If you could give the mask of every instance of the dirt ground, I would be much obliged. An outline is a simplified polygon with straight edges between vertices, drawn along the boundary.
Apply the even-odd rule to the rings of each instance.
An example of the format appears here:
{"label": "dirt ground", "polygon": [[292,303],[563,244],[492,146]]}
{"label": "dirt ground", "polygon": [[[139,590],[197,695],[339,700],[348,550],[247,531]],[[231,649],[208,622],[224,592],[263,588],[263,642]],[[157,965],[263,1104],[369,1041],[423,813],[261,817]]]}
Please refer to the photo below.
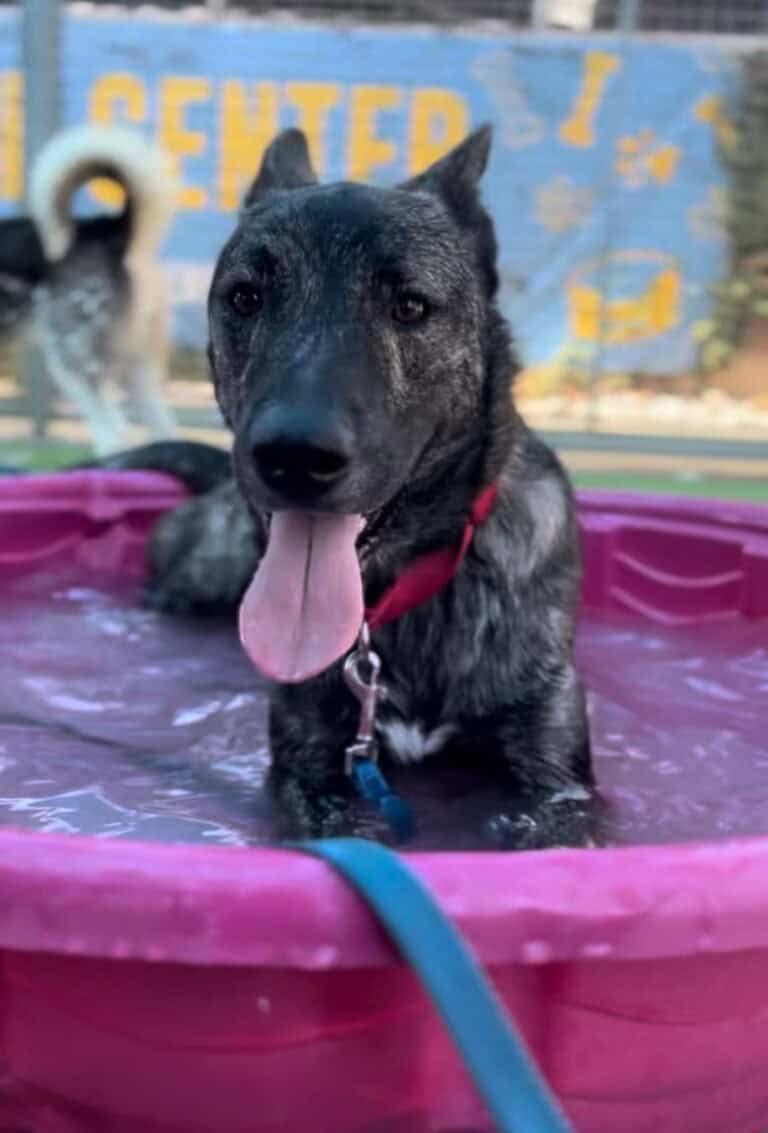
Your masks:
{"label": "dirt ground", "polygon": [[575,431],[689,438],[712,438],[749,441],[765,441],[768,459],[768,319],[754,322],[745,343],[729,367],[704,379],[700,375],[688,374],[661,378],[642,375],[610,375],[600,380],[592,390],[567,375],[558,378],[540,368],[523,373],[518,382],[518,401],[528,420],[537,428],[561,432]]}

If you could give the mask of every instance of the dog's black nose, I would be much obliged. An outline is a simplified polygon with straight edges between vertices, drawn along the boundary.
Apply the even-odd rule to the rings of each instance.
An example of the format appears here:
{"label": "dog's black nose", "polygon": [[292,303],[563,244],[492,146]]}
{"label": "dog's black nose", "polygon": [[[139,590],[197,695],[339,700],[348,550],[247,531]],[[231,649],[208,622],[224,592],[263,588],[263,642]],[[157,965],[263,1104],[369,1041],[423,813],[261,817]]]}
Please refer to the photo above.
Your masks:
{"label": "dog's black nose", "polygon": [[343,479],[351,460],[350,440],[342,428],[312,426],[297,419],[293,421],[282,421],[276,429],[277,422],[267,423],[267,427],[257,425],[250,430],[251,452],[258,473],[263,483],[270,489],[287,498],[301,500],[319,497],[328,492]]}
{"label": "dog's black nose", "polygon": [[318,494],[331,488],[343,475],[349,462],[347,455],[337,450],[315,445],[299,445],[294,443],[274,442],[255,446],[253,453],[258,472],[265,484],[272,489],[287,495]]}

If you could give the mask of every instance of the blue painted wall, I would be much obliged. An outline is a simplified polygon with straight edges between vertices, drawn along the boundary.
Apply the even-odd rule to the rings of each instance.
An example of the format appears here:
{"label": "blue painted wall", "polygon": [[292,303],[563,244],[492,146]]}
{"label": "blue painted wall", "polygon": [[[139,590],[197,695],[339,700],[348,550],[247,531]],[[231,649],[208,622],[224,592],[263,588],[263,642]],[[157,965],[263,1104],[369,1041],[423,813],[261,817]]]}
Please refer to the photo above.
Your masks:
{"label": "blue painted wall", "polygon": [[[718,46],[636,41],[625,50],[617,38],[497,36],[418,29],[364,29],[196,21],[177,16],[67,17],[63,33],[62,114],[65,123],[97,118],[136,121],[175,153],[183,185],[179,212],[167,245],[177,306],[177,336],[190,344],[205,340],[202,301],[212,258],[233,227],[233,205],[274,126],[309,125],[317,159],[327,179],[358,175],[389,184],[421,167],[470,126],[490,118],[497,126],[496,146],[485,190],[500,232],[505,307],[513,320],[526,363],[544,364],[567,352],[587,359],[600,339],[603,368],[676,373],[692,359],[691,326],[708,312],[708,287],[722,271],[725,245],[720,221],[725,181],[716,159],[716,135],[728,130],[727,109],[738,88],[738,63]],[[19,51],[16,15],[0,12],[0,212],[18,209]]]}

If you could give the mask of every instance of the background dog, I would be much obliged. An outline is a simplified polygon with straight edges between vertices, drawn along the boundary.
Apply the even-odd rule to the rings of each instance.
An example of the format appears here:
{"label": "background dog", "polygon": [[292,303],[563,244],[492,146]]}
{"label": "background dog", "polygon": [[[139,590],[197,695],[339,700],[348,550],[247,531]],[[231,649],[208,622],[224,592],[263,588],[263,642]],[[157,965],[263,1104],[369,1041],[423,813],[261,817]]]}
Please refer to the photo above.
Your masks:
{"label": "background dog", "polygon": [[[173,215],[175,187],[163,154],[132,130],[87,125],[61,132],[43,149],[34,164],[30,181],[30,216],[0,221],[0,331],[7,334],[31,328],[41,349],[47,374],[88,424],[97,453],[111,452],[123,441],[127,423],[114,394],[127,392],[153,437],[167,437],[175,432],[175,419],[162,398],[167,371],[167,286],[156,254]],[[119,213],[78,219],[72,212],[76,190],[97,176],[119,183],[125,194],[125,205]]]}
{"label": "background dog", "polygon": [[374,830],[345,775],[343,753],[355,734],[359,709],[342,678],[342,660],[354,641],[364,604],[369,607],[420,555],[459,544],[474,500],[495,484],[497,496],[457,572],[433,597],[373,633],[388,695],[379,712],[379,737],[389,769],[458,760],[503,782],[510,807],[491,830],[501,844],[520,847],[581,842],[589,829],[590,752],[584,694],[571,657],[581,573],[578,538],[571,488],[555,455],[527,428],[514,407],[510,388],[516,369],[506,325],[497,308],[496,236],[477,189],[489,154],[490,131],[482,128],[426,172],[397,189],[316,184],[303,134],[285,131],[269,146],[235,232],[218,259],[209,299],[210,357],[218,402],[234,435],[234,483],[211,451],[171,446],[118,458],[117,466],[159,466],[191,480],[190,467],[206,470],[208,491],[160,521],[150,547],[153,601],[163,609],[231,609],[241,598],[241,637],[254,662],[273,679],[271,706],[272,785],[280,802],[286,834],[313,836]]}

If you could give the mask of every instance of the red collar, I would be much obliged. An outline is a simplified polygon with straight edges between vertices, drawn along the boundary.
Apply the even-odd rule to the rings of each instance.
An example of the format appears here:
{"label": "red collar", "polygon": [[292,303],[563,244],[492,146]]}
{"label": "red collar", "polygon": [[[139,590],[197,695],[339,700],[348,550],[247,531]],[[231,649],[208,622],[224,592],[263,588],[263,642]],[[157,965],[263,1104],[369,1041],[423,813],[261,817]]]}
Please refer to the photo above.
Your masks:
{"label": "red collar", "polygon": [[408,566],[400,576],[383,594],[374,606],[366,609],[365,617],[370,629],[374,630],[403,615],[435,595],[453,579],[464,559],[471,544],[476,530],[489,516],[498,492],[498,485],[494,483],[484,490],[475,500],[464,528],[460,544],[455,548],[442,548],[423,555]]}

